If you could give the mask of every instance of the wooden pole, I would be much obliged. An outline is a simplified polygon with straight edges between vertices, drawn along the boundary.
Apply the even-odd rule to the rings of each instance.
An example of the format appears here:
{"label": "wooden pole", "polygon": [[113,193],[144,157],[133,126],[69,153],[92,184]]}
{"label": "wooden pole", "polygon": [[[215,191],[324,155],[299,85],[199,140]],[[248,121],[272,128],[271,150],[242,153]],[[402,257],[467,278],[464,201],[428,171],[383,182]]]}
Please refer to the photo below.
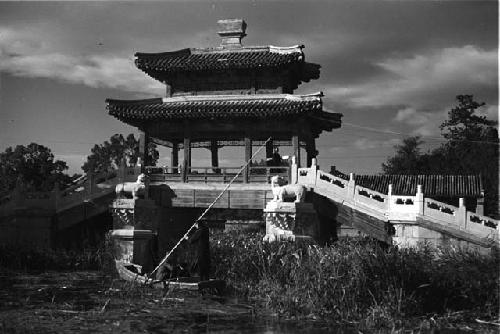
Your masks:
{"label": "wooden pole", "polygon": [[184,139],[184,150],[183,165],[185,173],[184,178],[184,182],[186,182],[187,178],[187,174],[191,173],[190,172],[191,162],[191,138],[186,136]]}
{"label": "wooden pole", "polygon": [[211,140],[210,148],[211,152],[211,163],[213,170],[214,173],[219,174],[220,174],[220,169],[218,168],[219,166],[218,151],[217,140]]}
{"label": "wooden pole", "polygon": [[273,155],[273,141],[271,140],[266,143],[266,160],[271,159],[272,159]]}
{"label": "wooden pole", "polygon": [[307,164],[306,162],[307,167],[310,167],[312,164],[312,159],[315,158],[316,158],[317,154],[318,153],[316,149],[315,140],[313,139],[309,139],[306,144],[306,154]]}
{"label": "wooden pole", "polygon": [[300,168],[300,150],[299,139],[298,135],[293,135],[292,138],[292,143],[294,155],[296,159],[296,163],[298,168]]}
{"label": "wooden pole", "polygon": [[141,131],[140,135],[139,144],[139,153],[142,160],[141,173],[145,173],[146,169],[144,168],[149,165],[150,165],[150,163],[148,151],[149,141],[150,140],[148,135],[146,131]]}
{"label": "wooden pole", "polygon": [[180,172],[175,169],[178,168],[179,162],[179,152],[178,143],[176,142],[172,142],[171,162],[172,172],[173,173],[178,173]]}
{"label": "wooden pole", "polygon": [[[245,136],[244,143],[245,141],[245,161],[248,161],[252,156],[252,144],[251,140],[249,136]],[[250,171],[251,161],[245,168],[243,175],[244,177],[243,182],[245,183],[249,183],[250,175]]]}

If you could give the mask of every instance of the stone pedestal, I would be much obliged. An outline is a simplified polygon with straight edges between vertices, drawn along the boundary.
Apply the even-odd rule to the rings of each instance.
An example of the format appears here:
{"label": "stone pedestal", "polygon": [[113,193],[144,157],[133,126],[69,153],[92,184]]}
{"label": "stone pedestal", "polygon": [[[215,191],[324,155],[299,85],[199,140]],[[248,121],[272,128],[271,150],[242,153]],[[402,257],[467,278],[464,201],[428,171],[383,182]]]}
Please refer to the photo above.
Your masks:
{"label": "stone pedestal", "polygon": [[142,272],[147,272],[153,269],[153,255],[155,252],[155,242],[159,217],[159,209],[153,200],[145,199],[116,199],[112,204],[110,208],[113,218],[113,228],[111,235],[113,242],[113,253],[116,260],[129,264],[135,264],[142,267]]}
{"label": "stone pedestal", "polygon": [[319,236],[319,220],[312,203],[302,203],[269,201],[264,210],[264,215],[266,223],[266,235],[264,238],[265,241],[277,241],[281,240],[300,241],[317,241]]}

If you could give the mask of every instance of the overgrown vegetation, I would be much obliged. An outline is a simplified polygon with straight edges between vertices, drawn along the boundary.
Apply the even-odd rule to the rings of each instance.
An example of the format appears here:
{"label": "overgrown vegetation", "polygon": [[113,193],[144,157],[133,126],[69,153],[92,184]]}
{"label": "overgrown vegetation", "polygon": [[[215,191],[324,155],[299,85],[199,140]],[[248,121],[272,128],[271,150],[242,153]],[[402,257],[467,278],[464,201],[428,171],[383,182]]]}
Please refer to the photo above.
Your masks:
{"label": "overgrown vegetation", "polygon": [[[498,254],[486,256],[460,250],[444,249],[438,251],[424,246],[418,249],[382,248],[378,243],[364,239],[345,239],[325,247],[293,243],[262,243],[263,233],[234,233],[215,234],[211,236],[212,250],[213,277],[225,279],[229,287],[236,295],[253,303],[265,314],[274,313],[284,319],[312,319],[325,320],[332,323],[353,324],[358,328],[412,328],[424,326],[439,328],[451,328],[457,323],[470,324],[478,317],[484,320],[497,321],[499,316],[499,276],[500,258]],[[104,246],[82,251],[25,250],[4,246],[0,246],[0,267],[24,271],[69,270],[106,270],[113,267],[110,255]]]}
{"label": "overgrown vegetation", "polygon": [[262,243],[262,234],[234,234],[220,235],[213,243],[213,262],[215,266],[215,276],[227,280],[228,285],[238,293],[263,303],[278,314],[288,318],[320,318],[336,322],[356,322],[368,327],[392,327],[397,319],[465,310],[479,312],[485,317],[498,318],[499,275],[498,270],[500,262],[498,255],[488,256],[457,250],[442,250],[437,253],[426,247],[418,249],[383,249],[376,243],[366,240],[344,240],[328,247],[309,246],[292,243]]}
{"label": "overgrown vegetation", "polygon": [[0,268],[5,268],[30,272],[54,270],[98,270],[106,267],[109,256],[106,252],[104,247],[89,248],[81,250],[66,250],[62,249],[56,250],[49,249],[23,248],[7,245],[0,245]]}

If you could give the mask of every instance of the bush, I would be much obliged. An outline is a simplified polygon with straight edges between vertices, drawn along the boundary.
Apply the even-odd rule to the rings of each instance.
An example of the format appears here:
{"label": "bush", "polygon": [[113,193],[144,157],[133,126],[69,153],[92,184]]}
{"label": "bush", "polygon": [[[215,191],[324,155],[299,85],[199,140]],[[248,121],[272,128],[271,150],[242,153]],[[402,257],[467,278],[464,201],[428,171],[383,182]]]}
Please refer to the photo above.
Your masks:
{"label": "bush", "polygon": [[383,250],[378,243],[361,239],[342,240],[331,246],[323,247],[286,242],[278,243],[263,243],[261,233],[249,234],[228,233],[212,237],[212,253],[215,277],[223,279],[240,295],[259,300],[274,311],[287,317],[318,317],[334,321],[368,321],[373,326],[387,326],[391,319],[430,313],[480,308],[491,315],[498,314],[499,277],[498,268],[500,263],[498,255],[488,256],[462,251],[443,250],[438,252],[425,246],[399,250],[392,247]]}

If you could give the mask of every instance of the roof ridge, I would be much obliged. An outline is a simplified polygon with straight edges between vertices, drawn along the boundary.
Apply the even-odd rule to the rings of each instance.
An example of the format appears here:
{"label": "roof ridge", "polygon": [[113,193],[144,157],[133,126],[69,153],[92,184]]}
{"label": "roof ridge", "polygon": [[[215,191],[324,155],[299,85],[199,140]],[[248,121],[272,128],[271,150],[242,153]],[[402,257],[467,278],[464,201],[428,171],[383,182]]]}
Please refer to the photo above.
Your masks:
{"label": "roof ridge", "polygon": [[306,94],[301,95],[289,94],[259,94],[243,95],[239,94],[215,95],[189,95],[183,96],[163,97],[162,99],[163,103],[170,102],[180,102],[187,101],[185,102],[196,101],[205,101],[228,100],[258,100],[275,99],[298,100],[302,100],[310,98],[320,98],[324,95],[321,91],[316,93]]}

